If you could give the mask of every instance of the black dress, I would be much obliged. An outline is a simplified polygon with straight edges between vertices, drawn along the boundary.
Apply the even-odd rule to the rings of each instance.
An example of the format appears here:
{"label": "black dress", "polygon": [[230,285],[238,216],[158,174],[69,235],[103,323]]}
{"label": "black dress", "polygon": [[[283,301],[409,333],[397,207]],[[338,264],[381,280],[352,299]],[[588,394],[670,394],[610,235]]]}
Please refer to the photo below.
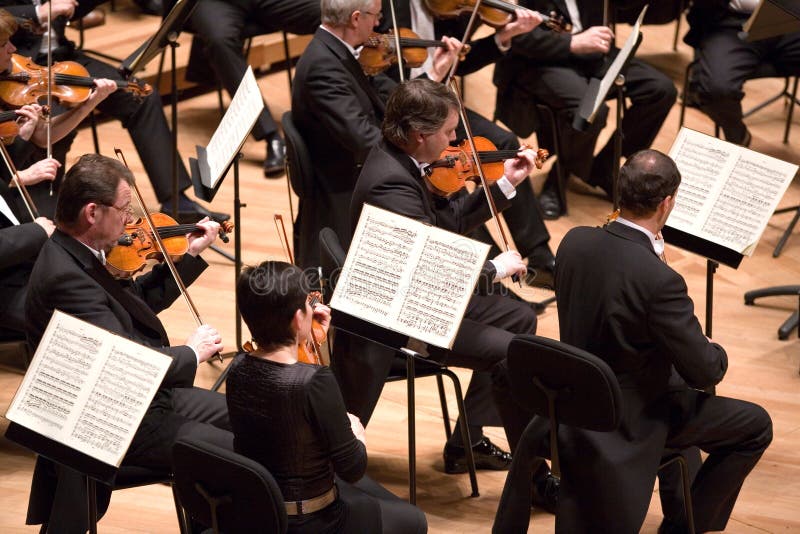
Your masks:
{"label": "black dress", "polygon": [[302,516],[289,516],[289,532],[425,532],[427,528],[424,514],[416,508],[400,500],[364,475],[367,459],[365,447],[353,434],[342,397],[330,368],[301,363],[287,364],[245,355],[233,362],[227,381],[227,400],[236,451],[261,463],[270,471],[281,489],[285,501],[307,500],[325,493],[334,485],[334,474],[340,497],[332,504],[320,511]]}

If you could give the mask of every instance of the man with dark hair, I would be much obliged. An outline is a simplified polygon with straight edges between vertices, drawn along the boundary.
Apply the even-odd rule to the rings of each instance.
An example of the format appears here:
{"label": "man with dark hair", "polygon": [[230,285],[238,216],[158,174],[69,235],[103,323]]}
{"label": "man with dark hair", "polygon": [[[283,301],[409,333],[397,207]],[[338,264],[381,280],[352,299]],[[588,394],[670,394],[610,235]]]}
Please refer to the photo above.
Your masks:
{"label": "man with dark hair", "polygon": [[[132,283],[116,281],[105,268],[105,258],[133,217],[131,202],[133,177],[130,171],[115,159],[92,154],[83,156],[67,173],[56,206],[57,230],[42,248],[31,274],[26,309],[28,343],[35,350],[55,308],[168,355],[174,359],[123,460],[124,464],[169,471],[172,444],[182,435],[192,432],[221,446],[232,447],[232,439],[224,396],[192,387],[198,366],[223,348],[219,332],[209,325],[200,326],[189,335],[185,345],[170,347],[168,336],[156,314],[170,306],[179,295],[178,287],[165,265],[159,265]],[[85,531],[87,527],[85,485],[78,474],[62,466],[57,467],[57,484],[54,479],[52,464],[40,457],[34,474],[27,523],[48,523],[48,531]],[[188,236],[188,251],[176,266],[187,286],[208,266],[198,255],[216,239],[219,224],[204,218],[197,225],[197,231]],[[103,513],[110,497],[110,487],[98,487],[98,509]]]}
{"label": "man with dark hair", "polygon": [[[555,279],[561,341],[592,353],[607,362],[621,383],[624,409],[619,429],[608,434],[563,427],[559,431],[563,474],[557,508],[556,531],[587,532],[599,529],[609,532],[638,532],[646,515],[660,460],[667,450],[681,450],[695,446],[709,454],[691,485],[696,532],[724,530],[743,482],[773,438],[770,417],[762,407],[748,402],[709,394],[702,390],[721,382],[729,363],[724,349],[703,335],[683,278],[661,259],[664,243],[659,234],[673,208],[681,174],[672,160],[654,149],[634,153],[621,168],[619,184],[621,216],[603,228],[578,227],[568,231],[557,252]],[[514,492],[525,494],[524,489],[506,487],[495,526],[497,532],[517,531],[528,524],[529,513],[512,504]],[[537,425],[532,421],[523,438],[508,480],[537,443]],[[665,522],[659,532],[687,532],[686,526]]]}
{"label": "man with dark hair", "polygon": [[[399,84],[388,101],[383,126],[384,141],[370,151],[355,187],[350,211],[353,228],[357,224],[363,205],[367,203],[460,234],[466,234],[491,217],[483,188],[454,198],[435,197],[424,167],[436,160],[454,138],[458,119],[457,103],[449,88],[424,78]],[[429,346],[430,356],[449,365],[465,367],[491,375],[491,388],[512,451],[530,415],[512,400],[508,386],[505,362],[508,345],[515,334],[536,332],[536,316],[531,307],[494,292],[472,296],[451,351]],[[392,351],[361,363],[362,353],[353,351],[346,362],[354,372],[339,375],[344,390],[358,389],[360,400],[371,409],[378,397],[391,364]],[[534,152],[528,149],[519,151],[518,157],[505,161],[505,175],[490,188],[499,210],[508,207],[515,187],[526,179],[534,164]],[[526,270],[518,251],[507,251],[486,262],[481,277],[484,286]],[[493,469],[505,469],[510,458],[483,436],[479,427],[474,429],[473,450],[481,467]],[[464,468],[464,449],[449,442],[445,449],[445,467],[448,472],[459,472]],[[492,403],[487,394],[479,401],[478,389],[471,383],[467,396],[475,409],[483,410]],[[547,467],[541,462],[541,469],[536,478],[544,485],[547,480]],[[371,376],[364,376],[367,368]]]}

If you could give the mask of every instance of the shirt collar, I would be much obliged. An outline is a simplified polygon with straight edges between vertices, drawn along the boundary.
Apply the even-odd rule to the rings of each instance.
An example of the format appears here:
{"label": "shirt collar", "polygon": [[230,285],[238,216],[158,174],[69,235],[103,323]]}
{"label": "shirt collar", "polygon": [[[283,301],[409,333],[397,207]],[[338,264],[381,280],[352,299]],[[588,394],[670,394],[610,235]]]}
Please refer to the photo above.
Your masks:
{"label": "shirt collar", "polygon": [[94,256],[98,259],[102,265],[106,265],[106,258],[104,250],[97,250],[93,248],[87,244],[82,242],[83,241],[78,241],[88,249],[89,249]]}
{"label": "shirt collar", "polygon": [[357,59],[358,59],[362,46],[356,49],[337,35],[330,29],[323,24],[319,27],[324,30],[330,34],[334,37],[345,46],[352,55]]}
{"label": "shirt collar", "polygon": [[654,234],[649,230],[621,216],[617,216],[616,222],[637,230],[642,232],[647,236],[651,243],[654,252],[660,257],[664,254],[664,240],[658,235]]}

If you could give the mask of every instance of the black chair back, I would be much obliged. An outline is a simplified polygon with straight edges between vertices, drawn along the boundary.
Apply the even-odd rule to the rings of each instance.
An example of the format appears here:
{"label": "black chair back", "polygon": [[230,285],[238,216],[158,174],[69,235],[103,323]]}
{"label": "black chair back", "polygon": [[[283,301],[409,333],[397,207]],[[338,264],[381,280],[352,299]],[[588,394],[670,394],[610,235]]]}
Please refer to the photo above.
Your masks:
{"label": "black chair back", "polygon": [[322,272],[323,286],[323,298],[325,302],[329,302],[338,281],[338,275],[345,262],[346,257],[346,253],[336,233],[330,227],[324,227],[319,234],[320,258],[320,264]]}
{"label": "black chair back", "polygon": [[223,531],[227,533],[246,532],[283,533],[287,531],[287,516],[281,491],[274,479],[263,465],[232,451],[199,440],[183,437],[173,447],[174,482],[182,506],[190,516],[207,525],[211,525],[215,532]]}
{"label": "black chair back", "polygon": [[287,173],[292,188],[296,195],[301,198],[308,196],[312,190],[313,184],[313,167],[311,157],[305,142],[293,121],[291,111],[287,111],[283,115],[281,120],[286,144],[286,151]]}
{"label": "black chair back", "polygon": [[508,364],[513,393],[518,400],[539,415],[550,418],[550,405],[547,394],[536,382],[555,392],[554,407],[558,423],[594,431],[613,431],[619,426],[622,412],[622,396],[616,375],[604,361],[587,352],[562,342],[534,335],[518,335],[509,345]]}

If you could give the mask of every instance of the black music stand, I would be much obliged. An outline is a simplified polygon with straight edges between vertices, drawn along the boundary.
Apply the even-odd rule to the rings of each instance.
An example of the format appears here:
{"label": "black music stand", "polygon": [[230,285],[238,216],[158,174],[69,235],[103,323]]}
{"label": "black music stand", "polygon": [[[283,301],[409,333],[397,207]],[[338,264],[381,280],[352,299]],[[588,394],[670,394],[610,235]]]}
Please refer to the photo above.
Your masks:
{"label": "black music stand", "polygon": [[625,82],[623,72],[638,48],[642,40],[642,35],[639,29],[641,22],[647,9],[646,5],[642,10],[631,34],[622,49],[619,49],[616,56],[608,67],[602,79],[598,78],[590,79],[589,86],[581,102],[577,113],[574,118],[572,127],[580,131],[585,130],[593,123],[600,108],[608,98],[613,88],[616,95],[617,104],[616,125],[614,147],[614,164],[612,170],[612,199],[615,211],[618,207],[618,187],[619,163],[622,156],[622,121],[625,107],[624,86]]}
{"label": "black music stand", "polygon": [[172,215],[177,219],[179,190],[178,177],[178,131],[177,102],[176,48],[180,45],[177,41],[179,35],[197,3],[198,0],[177,0],[154,35],[144,43],[121,63],[119,70],[126,78],[143,69],[152,59],[161,54],[165,47],[169,46],[171,50],[171,116],[172,138]]}

